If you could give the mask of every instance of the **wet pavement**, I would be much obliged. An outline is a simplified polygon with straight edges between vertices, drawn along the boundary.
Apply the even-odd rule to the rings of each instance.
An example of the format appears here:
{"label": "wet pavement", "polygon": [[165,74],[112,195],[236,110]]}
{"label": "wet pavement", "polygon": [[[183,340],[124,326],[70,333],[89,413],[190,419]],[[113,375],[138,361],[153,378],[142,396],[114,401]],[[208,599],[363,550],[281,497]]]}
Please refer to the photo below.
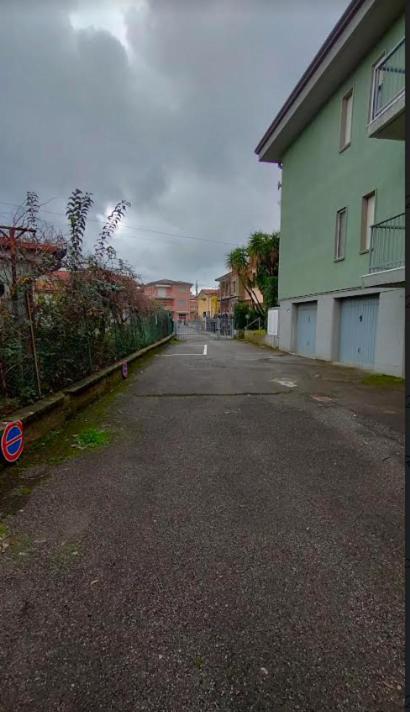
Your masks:
{"label": "wet pavement", "polygon": [[[50,464],[40,450],[16,478],[21,488],[31,478],[36,485],[21,494],[21,508],[7,506],[10,488],[3,488],[0,569],[0,711],[92,712],[98,710],[177,712],[235,712],[289,710],[397,710],[403,707],[403,387],[374,388],[363,384],[363,373],[231,341],[196,338],[166,347],[134,372],[98,416],[98,425],[111,433],[110,445],[90,451],[75,450]],[[92,406],[80,418],[94,426]],[[13,478],[12,469],[0,476]]]}

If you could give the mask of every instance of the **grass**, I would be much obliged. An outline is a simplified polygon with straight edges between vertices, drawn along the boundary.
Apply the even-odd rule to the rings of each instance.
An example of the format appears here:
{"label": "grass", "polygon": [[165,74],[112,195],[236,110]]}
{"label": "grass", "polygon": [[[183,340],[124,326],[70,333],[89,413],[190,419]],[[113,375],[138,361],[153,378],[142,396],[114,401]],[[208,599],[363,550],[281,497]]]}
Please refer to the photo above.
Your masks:
{"label": "grass", "polygon": [[82,432],[73,436],[74,442],[71,447],[81,449],[94,448],[103,446],[109,443],[109,436],[108,432],[104,430],[100,430],[96,428],[90,428],[82,430]]}
{"label": "grass", "polygon": [[250,330],[245,332],[247,337],[251,337],[253,336],[257,337],[266,335],[266,333],[267,333],[265,329],[257,329],[255,330]]}
{"label": "grass", "polygon": [[393,385],[400,385],[404,384],[404,379],[402,378],[390,375],[374,373],[375,374],[369,374],[362,379],[361,383],[365,385],[376,386],[381,387],[385,386],[387,387]]}
{"label": "grass", "polygon": [[9,529],[7,525],[2,522],[0,522],[0,542],[7,538],[9,535]]}
{"label": "grass", "polygon": [[62,542],[57,550],[50,556],[50,563],[53,569],[57,570],[68,569],[81,555],[81,542],[76,540]]}

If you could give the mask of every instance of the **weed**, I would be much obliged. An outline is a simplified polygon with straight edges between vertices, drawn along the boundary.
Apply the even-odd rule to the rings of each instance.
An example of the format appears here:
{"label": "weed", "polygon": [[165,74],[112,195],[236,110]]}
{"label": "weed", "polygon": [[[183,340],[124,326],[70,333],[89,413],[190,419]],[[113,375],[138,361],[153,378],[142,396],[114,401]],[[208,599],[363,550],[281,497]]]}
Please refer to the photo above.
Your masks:
{"label": "weed", "polygon": [[65,541],[60,545],[59,549],[52,554],[51,559],[51,564],[54,569],[68,569],[74,561],[80,556],[80,541]]}
{"label": "weed", "polygon": [[194,662],[194,666],[200,671],[201,671],[204,665],[204,661],[202,657],[202,656],[199,655],[195,657]]}
{"label": "weed", "polygon": [[395,376],[383,374],[373,373],[375,374],[369,374],[362,379],[361,383],[365,385],[375,386],[384,387],[382,386],[400,385],[404,384],[404,379]]}
{"label": "weed", "polygon": [[80,433],[74,435],[74,443],[72,447],[80,449],[94,448],[99,447],[106,445],[109,441],[109,436],[106,431],[95,428],[89,428],[84,430]]}
{"label": "weed", "polygon": [[7,538],[9,535],[9,529],[7,525],[2,522],[0,522],[0,542]]}

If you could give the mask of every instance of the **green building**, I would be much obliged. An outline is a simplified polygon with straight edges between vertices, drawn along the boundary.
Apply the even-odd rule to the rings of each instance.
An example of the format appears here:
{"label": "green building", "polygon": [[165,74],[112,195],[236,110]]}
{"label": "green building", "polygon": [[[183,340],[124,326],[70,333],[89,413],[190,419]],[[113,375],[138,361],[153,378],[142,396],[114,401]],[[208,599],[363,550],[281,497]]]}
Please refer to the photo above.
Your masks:
{"label": "green building", "polygon": [[395,375],[404,375],[404,224],[405,192],[404,171],[405,49],[404,0],[353,0],[321,48],[256,148],[259,161],[277,163],[282,169],[281,228],[279,279],[279,345],[284,350]]}

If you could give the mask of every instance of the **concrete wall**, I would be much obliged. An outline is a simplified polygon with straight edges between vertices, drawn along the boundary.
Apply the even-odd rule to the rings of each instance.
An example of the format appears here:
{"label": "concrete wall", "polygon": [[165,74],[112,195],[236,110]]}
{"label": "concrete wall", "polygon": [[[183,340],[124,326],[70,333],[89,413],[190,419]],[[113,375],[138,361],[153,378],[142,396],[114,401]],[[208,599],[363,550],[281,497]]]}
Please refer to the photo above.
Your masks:
{"label": "concrete wall", "polygon": [[[390,28],[356,70],[343,84],[289,148],[283,159],[281,209],[279,282],[279,300],[283,300],[348,288],[360,288],[362,275],[368,272],[369,252],[361,252],[362,197],[371,191],[376,190],[375,222],[403,213],[405,204],[404,195],[404,141],[397,141],[368,138],[369,106],[372,82],[372,64],[378,60],[384,51],[389,51],[404,35],[404,18]],[[352,138],[350,146],[340,152],[340,125],[342,98],[351,88],[353,92]],[[334,246],[335,242],[336,212],[347,207],[347,228],[345,258],[335,262]]]}
{"label": "concrete wall", "polygon": [[401,377],[404,377],[404,351],[405,329],[405,289],[393,289],[381,293],[379,299],[378,324],[375,349],[375,371]]}
{"label": "concrete wall", "polygon": [[[374,372],[404,377],[404,344],[405,322],[405,295],[404,288],[395,288],[379,290],[375,289],[350,290],[317,296],[316,358],[331,361],[338,362],[339,346],[340,312],[341,298],[379,294],[379,305],[376,338]],[[284,351],[294,352],[296,348],[296,332],[297,304],[307,300],[281,300],[279,322],[279,348]],[[356,364],[359,369],[361,364]]]}

